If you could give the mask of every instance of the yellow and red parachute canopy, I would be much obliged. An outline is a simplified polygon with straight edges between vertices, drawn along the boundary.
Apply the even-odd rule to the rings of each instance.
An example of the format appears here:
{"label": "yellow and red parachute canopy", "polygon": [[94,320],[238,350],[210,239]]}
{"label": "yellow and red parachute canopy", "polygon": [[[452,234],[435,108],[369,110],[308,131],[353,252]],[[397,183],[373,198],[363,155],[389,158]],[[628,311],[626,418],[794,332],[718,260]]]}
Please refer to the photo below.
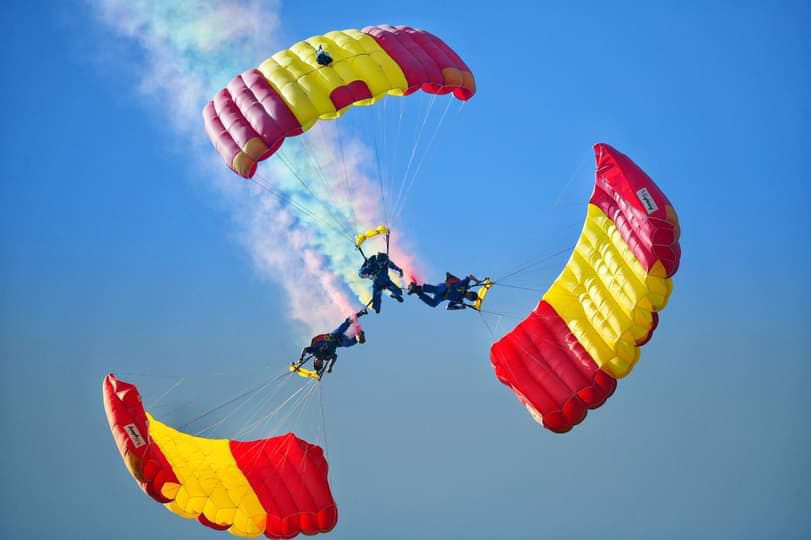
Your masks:
{"label": "yellow and red parachute canopy", "polygon": [[128,469],[142,489],[151,497],[179,516],[197,520],[204,525],[219,530],[227,530],[236,536],[251,537],[263,535],[275,539],[293,538],[300,533],[310,535],[331,531],[337,523],[337,509],[328,484],[328,466],[320,447],[306,442],[293,434],[246,442],[223,439],[209,439],[180,432],[156,420],[145,411],[137,388],[109,374],[103,381],[103,400],[113,437]]}
{"label": "yellow and red parachute canopy", "polygon": [[599,407],[615,390],[618,379],[627,375],[639,359],[639,348],[649,340],[659,321],[658,314],[667,304],[672,288],[671,278],[678,269],[681,252],[678,241],[680,232],[677,215],[671,203],[654,182],[628,157],[606,144],[596,144],[595,149],[597,165],[595,187],[589,203],[582,233],[565,268],[530,315],[491,347],[491,362],[499,379],[512,389],[536,420],[552,431],[566,432],[585,418],[588,409]]}
{"label": "yellow and red parachute canopy", "polygon": [[[237,76],[208,103],[202,112],[206,130],[215,148],[231,169],[245,178],[253,177],[259,161],[266,159],[278,150],[286,138],[300,135],[321,119],[337,119],[352,105],[371,105],[387,95],[405,96],[419,90],[435,94],[451,93],[460,100],[469,100],[476,90],[472,72],[457,54],[441,40],[431,33],[405,26],[380,25],[332,32],[309,38],[273,55],[260,65]],[[320,46],[328,52],[333,61],[326,66],[318,62],[316,52]]]}

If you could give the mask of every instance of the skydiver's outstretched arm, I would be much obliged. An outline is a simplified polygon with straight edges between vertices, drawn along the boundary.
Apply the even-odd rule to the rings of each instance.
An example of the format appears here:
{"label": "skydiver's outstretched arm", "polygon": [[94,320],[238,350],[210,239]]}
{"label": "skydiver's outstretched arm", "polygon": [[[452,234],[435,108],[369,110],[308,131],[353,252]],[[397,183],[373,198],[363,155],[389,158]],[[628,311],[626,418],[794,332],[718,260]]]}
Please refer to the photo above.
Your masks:
{"label": "skydiver's outstretched arm", "polygon": [[403,271],[400,267],[395,264],[390,258],[389,261],[389,267],[397,272],[402,276],[404,272]]}

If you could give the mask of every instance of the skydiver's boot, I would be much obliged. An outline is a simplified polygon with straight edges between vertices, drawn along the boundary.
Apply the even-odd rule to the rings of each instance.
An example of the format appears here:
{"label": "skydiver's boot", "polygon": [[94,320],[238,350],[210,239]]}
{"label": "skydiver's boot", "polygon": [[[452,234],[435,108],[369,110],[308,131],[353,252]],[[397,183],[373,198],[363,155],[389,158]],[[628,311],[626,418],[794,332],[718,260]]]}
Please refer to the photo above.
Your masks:
{"label": "skydiver's boot", "polygon": [[364,344],[366,341],[365,332],[361,330],[358,334],[357,337],[357,342],[360,344]]}
{"label": "skydiver's boot", "polygon": [[420,292],[421,288],[422,287],[418,286],[415,282],[410,282],[407,289],[407,294],[410,295]]}

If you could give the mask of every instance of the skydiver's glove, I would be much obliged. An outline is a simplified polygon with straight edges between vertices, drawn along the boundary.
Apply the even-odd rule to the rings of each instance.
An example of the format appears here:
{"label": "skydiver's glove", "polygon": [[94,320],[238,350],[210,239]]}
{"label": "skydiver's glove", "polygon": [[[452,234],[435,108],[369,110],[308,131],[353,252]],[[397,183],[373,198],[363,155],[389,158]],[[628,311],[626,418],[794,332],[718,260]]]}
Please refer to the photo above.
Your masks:
{"label": "skydiver's glove", "polygon": [[363,316],[368,314],[368,306],[362,309],[355,314],[357,318],[359,318]]}
{"label": "skydiver's glove", "polygon": [[404,271],[401,269],[399,269],[398,272],[401,277],[405,276],[404,275]]}

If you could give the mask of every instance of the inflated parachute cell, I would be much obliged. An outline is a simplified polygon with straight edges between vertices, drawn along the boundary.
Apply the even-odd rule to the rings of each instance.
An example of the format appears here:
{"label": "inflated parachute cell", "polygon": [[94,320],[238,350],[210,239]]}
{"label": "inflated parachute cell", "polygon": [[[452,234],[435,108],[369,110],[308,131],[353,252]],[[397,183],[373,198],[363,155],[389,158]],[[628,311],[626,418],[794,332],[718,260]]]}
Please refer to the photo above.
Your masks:
{"label": "inflated parachute cell", "polygon": [[599,407],[615,390],[618,379],[627,375],[639,359],[639,348],[649,340],[659,321],[658,312],[665,307],[672,289],[671,278],[678,268],[680,257],[678,217],[669,200],[649,177],[628,157],[605,143],[594,146],[597,164],[596,182],[580,237],[566,266],[530,315],[491,347],[491,362],[499,379],[511,388],[537,421],[554,432],[566,432],[585,418],[588,409]]}
{"label": "inflated parachute cell", "polygon": [[[475,94],[475,81],[471,71],[458,55],[441,40],[428,32],[404,26],[379,25],[357,30],[334,31],[299,42],[288,49],[278,52],[258,66],[237,76],[207,104],[203,111],[206,130],[215,148],[232,170],[247,179],[254,175],[258,162],[268,158],[280,148],[285,138],[300,135],[321,119],[337,119],[352,105],[371,105],[387,95],[405,96],[419,90],[435,94],[451,93],[460,100],[469,100]],[[320,45],[334,60],[327,65],[319,64],[315,55]]]}
{"label": "inflated parachute cell", "polygon": [[331,531],[337,523],[337,508],[328,485],[328,466],[320,447],[306,442],[292,434],[247,442],[223,439],[209,439],[180,432],[154,419],[144,408],[137,388],[109,374],[103,381],[103,399],[112,434],[127,467],[142,489],[151,497],[181,517],[198,520],[202,524],[217,530],[227,530],[236,536],[251,537],[263,535],[275,539],[293,538],[300,533],[310,535]]}

